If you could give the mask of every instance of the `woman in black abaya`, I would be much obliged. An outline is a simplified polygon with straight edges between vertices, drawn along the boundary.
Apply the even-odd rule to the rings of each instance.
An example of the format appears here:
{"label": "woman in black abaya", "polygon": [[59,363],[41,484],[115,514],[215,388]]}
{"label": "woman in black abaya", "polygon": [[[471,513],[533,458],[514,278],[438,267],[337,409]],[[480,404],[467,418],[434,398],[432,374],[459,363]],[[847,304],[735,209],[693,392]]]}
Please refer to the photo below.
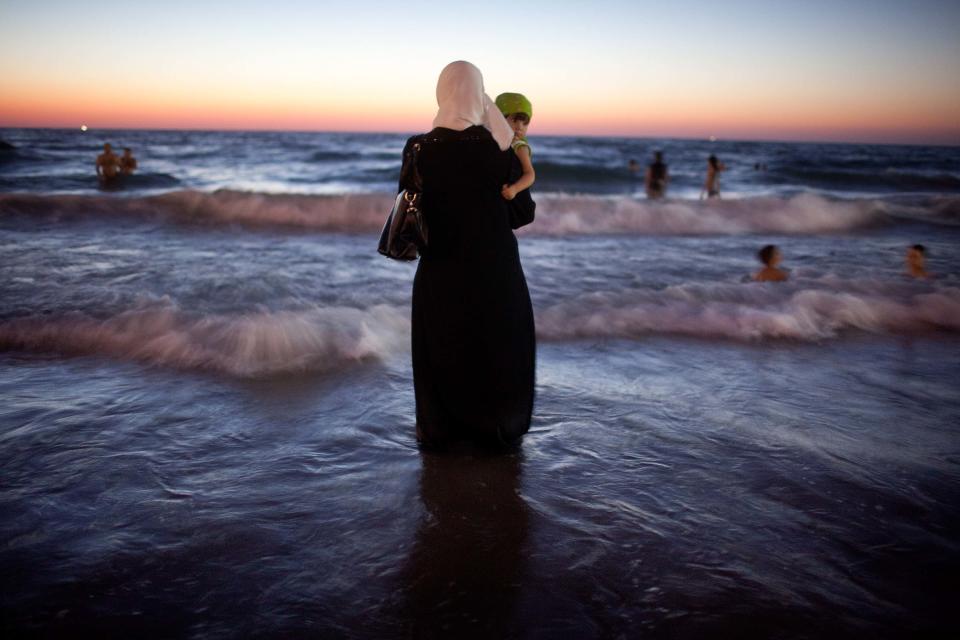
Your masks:
{"label": "woman in black abaya", "polygon": [[[412,347],[418,441],[425,446],[440,446],[462,440],[497,446],[516,445],[529,427],[533,407],[535,364],[535,340],[532,307],[511,224],[511,214],[499,191],[519,165],[509,146],[514,133],[484,91],[481,72],[470,63],[459,61],[446,66],[438,79],[437,98],[439,107],[432,132],[409,139],[403,155],[407,158],[416,142],[421,144],[416,160],[423,182],[422,206],[429,230],[429,246],[422,250],[413,288],[412,317]],[[533,201],[526,195],[510,206],[529,208],[519,216],[525,223],[533,219]]]}

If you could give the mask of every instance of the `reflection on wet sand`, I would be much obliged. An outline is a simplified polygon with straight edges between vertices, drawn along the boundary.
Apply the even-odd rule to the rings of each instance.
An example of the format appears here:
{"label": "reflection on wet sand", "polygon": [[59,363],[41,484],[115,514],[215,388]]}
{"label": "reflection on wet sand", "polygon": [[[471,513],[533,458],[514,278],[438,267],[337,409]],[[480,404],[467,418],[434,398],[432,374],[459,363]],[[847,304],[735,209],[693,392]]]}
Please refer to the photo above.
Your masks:
{"label": "reflection on wet sand", "polygon": [[522,455],[452,454],[423,453],[420,492],[425,512],[402,575],[402,587],[406,592],[403,607],[407,635],[418,638],[495,638],[508,636],[510,628],[518,628],[513,618],[524,574],[523,558],[529,523],[528,508],[519,494]]}

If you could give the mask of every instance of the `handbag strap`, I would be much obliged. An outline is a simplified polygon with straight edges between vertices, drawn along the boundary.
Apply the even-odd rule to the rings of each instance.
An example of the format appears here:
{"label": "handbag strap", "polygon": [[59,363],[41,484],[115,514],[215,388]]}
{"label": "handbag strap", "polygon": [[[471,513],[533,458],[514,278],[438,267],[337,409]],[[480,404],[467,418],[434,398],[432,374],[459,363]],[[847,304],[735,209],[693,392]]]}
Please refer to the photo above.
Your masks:
{"label": "handbag strap", "polygon": [[409,191],[421,192],[423,187],[423,181],[418,166],[418,156],[423,141],[417,140],[410,145],[409,149],[405,155],[402,163],[400,183],[401,187]]}

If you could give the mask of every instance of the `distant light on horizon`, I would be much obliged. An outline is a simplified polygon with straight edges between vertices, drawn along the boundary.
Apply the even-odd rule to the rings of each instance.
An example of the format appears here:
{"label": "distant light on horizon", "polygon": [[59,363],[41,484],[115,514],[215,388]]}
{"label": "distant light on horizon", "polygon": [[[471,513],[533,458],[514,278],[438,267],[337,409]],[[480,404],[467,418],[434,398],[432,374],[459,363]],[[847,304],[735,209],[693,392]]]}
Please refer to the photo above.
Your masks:
{"label": "distant light on horizon", "polygon": [[86,132],[88,129],[87,125],[84,124],[80,126],[81,133],[82,132]]}

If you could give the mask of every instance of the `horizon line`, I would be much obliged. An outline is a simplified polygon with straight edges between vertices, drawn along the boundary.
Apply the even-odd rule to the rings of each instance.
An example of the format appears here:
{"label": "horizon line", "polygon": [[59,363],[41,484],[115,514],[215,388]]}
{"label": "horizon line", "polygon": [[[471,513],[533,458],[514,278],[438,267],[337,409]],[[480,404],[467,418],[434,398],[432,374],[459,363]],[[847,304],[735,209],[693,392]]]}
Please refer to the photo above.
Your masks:
{"label": "horizon line", "polygon": [[[747,143],[831,144],[836,145],[909,146],[960,147],[960,140],[953,142],[881,142],[862,140],[796,139],[784,138],[748,138],[709,136],[704,137],[677,135],[625,134],[612,134],[568,133],[561,134],[539,133],[528,137],[583,138],[610,139],[615,138],[634,140],[669,140],[700,141],[710,143],[728,142]],[[99,131],[188,131],[218,133],[305,133],[391,135],[415,135],[424,131],[325,129],[240,128],[234,127],[220,128],[198,127],[168,127],[158,126],[136,127],[127,126],[107,127],[88,127],[85,131],[76,126],[15,126],[0,124],[0,129],[18,129],[76,131],[83,134]]]}

